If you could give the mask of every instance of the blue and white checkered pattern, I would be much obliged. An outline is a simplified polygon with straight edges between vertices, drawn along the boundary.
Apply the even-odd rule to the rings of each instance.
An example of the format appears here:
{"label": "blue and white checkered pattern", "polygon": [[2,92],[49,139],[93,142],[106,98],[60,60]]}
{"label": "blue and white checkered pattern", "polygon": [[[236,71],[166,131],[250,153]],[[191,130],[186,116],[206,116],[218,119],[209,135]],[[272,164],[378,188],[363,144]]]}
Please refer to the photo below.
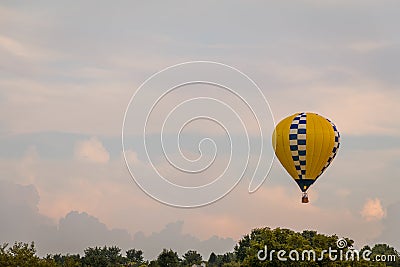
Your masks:
{"label": "blue and white checkered pattern", "polygon": [[331,124],[333,128],[335,135],[335,142],[333,147],[332,152],[326,164],[325,164],[317,178],[322,174],[331,163],[335,157],[337,153],[338,149],[340,145],[340,134],[337,129],[335,125],[328,119],[327,119]]}
{"label": "blue and white checkered pattern", "polygon": [[301,113],[295,117],[292,122],[290,126],[289,139],[292,158],[299,177],[301,179],[305,178],[306,170],[306,113]]}

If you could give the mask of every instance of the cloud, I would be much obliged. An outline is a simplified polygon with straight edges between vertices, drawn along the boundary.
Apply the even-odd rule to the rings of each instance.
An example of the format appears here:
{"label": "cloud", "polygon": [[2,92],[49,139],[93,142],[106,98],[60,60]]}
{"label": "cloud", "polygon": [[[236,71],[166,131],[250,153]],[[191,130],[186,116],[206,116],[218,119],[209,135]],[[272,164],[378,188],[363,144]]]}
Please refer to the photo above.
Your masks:
{"label": "cloud", "polygon": [[[14,182],[31,183],[26,174],[34,175],[34,184],[40,195],[39,209],[41,213],[57,221],[64,218],[71,210],[94,215],[104,224],[113,228],[126,229],[133,234],[139,230],[143,231],[145,237],[150,237],[152,232],[159,232],[167,223],[181,220],[185,222],[182,233],[193,233],[201,240],[207,240],[216,233],[219,237],[229,237],[237,239],[255,227],[267,226],[274,227],[286,227],[296,230],[313,229],[327,233],[334,233],[351,237],[361,246],[380,234],[380,225],[378,220],[366,221],[360,215],[360,209],[364,204],[364,200],[370,196],[372,187],[381,201],[390,202],[395,201],[395,188],[391,185],[389,189],[378,185],[391,183],[387,179],[396,179],[392,172],[386,179],[387,170],[393,170],[399,152],[374,150],[374,157],[364,151],[350,150],[344,145],[340,155],[322,178],[315,185],[310,192],[311,203],[305,206],[300,203],[300,194],[296,185],[277,161],[262,189],[253,194],[248,194],[246,178],[227,196],[212,205],[197,209],[176,209],[162,205],[142,192],[130,177],[120,153],[115,153],[108,164],[89,164],[75,160],[57,159],[42,156],[44,144],[38,144],[36,150],[28,149],[16,163],[10,160],[6,162],[0,160],[0,174]],[[118,150],[120,143],[116,137],[115,141],[102,137],[109,151]],[[90,137],[76,136],[67,142],[73,146],[77,140],[90,140]],[[53,140],[49,143],[63,143],[65,137],[56,139],[46,138],[45,134],[40,140]],[[140,162],[139,154],[129,151],[127,157]],[[66,146],[63,154],[71,154],[71,147]],[[380,181],[368,178],[378,176],[382,177]],[[376,156],[383,161],[376,164]],[[144,163],[141,168],[151,168]],[[26,167],[25,171],[21,172],[22,166]],[[182,179],[183,175],[175,178]],[[367,186],[360,187],[360,183]],[[382,183],[383,179],[388,182]]]}
{"label": "cloud", "polygon": [[93,137],[88,140],[77,142],[75,149],[75,157],[79,160],[91,162],[96,163],[108,163],[110,159],[110,156],[108,152],[103,145],[96,137]]}
{"label": "cloud", "polygon": [[18,40],[5,35],[0,35],[0,53],[8,54],[15,57],[19,57],[25,60],[43,60],[51,58],[56,56],[55,54],[40,48],[35,47],[30,44],[24,43]]}
{"label": "cloud", "polygon": [[338,197],[342,198],[346,198],[350,196],[351,194],[351,190],[347,188],[340,188],[338,189],[337,189],[335,193],[339,196]]}
{"label": "cloud", "polygon": [[16,55],[21,56],[28,56],[31,54],[29,53],[28,53],[21,43],[17,42],[17,41],[10,38],[9,37],[0,35],[0,47]]}
{"label": "cloud", "polygon": [[381,204],[381,203],[380,199],[376,198],[374,199],[368,199],[365,203],[363,208],[361,212],[362,217],[367,221],[382,220],[385,216],[385,212]]}
{"label": "cloud", "polygon": [[[208,257],[211,252],[220,254],[232,250],[236,242],[231,238],[221,238],[217,236],[213,236],[205,240],[201,240],[193,235],[183,233],[184,222],[180,221],[169,223],[162,229],[147,236],[142,231],[136,232],[133,238],[126,230],[118,229],[110,229],[103,223],[99,219],[84,212],[71,211],[59,221],[57,236],[54,245],[58,250],[71,253],[82,253],[83,250],[88,247],[110,245],[115,245],[120,247],[125,250],[133,247],[144,251],[144,256],[148,259],[156,258],[159,253],[165,248],[170,248],[182,255],[189,250],[195,250],[202,254],[203,257]],[[53,247],[52,251],[57,251]]]}
{"label": "cloud", "polygon": [[138,155],[135,151],[131,150],[126,150],[125,153],[125,158],[127,163],[130,164],[141,164],[141,162],[138,157]]}
{"label": "cloud", "polygon": [[15,241],[23,241],[25,242],[38,241],[41,247],[51,248],[52,242],[51,238],[56,234],[57,229],[54,221],[38,212],[39,195],[35,187],[31,185],[24,186],[4,181],[0,181],[0,212],[2,215],[0,218],[0,243],[4,242],[11,243]]}
{"label": "cloud", "polygon": [[[250,5],[235,5],[230,14],[220,14],[221,3],[212,7],[208,22],[204,23],[200,18],[204,10],[210,11],[207,4],[198,5],[189,16],[181,8],[165,5],[163,11],[168,10],[168,16],[158,16],[151,6],[145,4],[133,9],[130,3],[116,7],[103,3],[99,4],[90,22],[85,18],[92,5],[73,4],[67,8],[60,8],[58,4],[46,0],[44,6],[35,6],[29,3],[7,5],[0,14],[3,33],[0,42],[8,54],[36,54],[30,47],[62,55],[55,60],[51,56],[43,62],[39,61],[15,63],[15,57],[8,57],[2,61],[5,74],[0,84],[7,98],[13,95],[26,101],[10,101],[0,107],[8,130],[21,132],[53,130],[91,133],[119,133],[124,109],[134,89],[151,74],[169,65],[195,57],[216,59],[243,68],[256,65],[249,73],[251,77],[260,75],[256,82],[265,83],[264,90],[274,89],[284,92],[285,100],[290,96],[293,101],[278,101],[278,105],[287,110],[291,107],[301,110],[310,105],[305,101],[308,97],[314,102],[326,99],[335,104],[328,114],[336,114],[339,99],[348,98],[356,99],[357,95],[343,97],[342,93],[353,87],[352,83],[344,88],[333,88],[337,95],[311,97],[315,92],[305,93],[304,89],[315,85],[316,81],[323,80],[331,84],[346,80],[357,81],[380,78],[385,81],[389,81],[388,75],[397,76],[398,45],[395,41],[398,3],[394,2],[383,6],[377,1],[371,1],[371,5],[363,6],[358,3],[318,4],[314,1],[301,1],[291,8],[285,3],[266,4],[261,2]],[[388,50],[385,44],[395,44],[390,52],[365,56],[356,51]],[[231,20],[236,15],[247,14],[250,19],[243,22]],[[188,21],[186,25],[195,31],[186,31],[175,19]],[[351,116],[345,124],[350,124],[364,119],[360,116]],[[111,14],[114,23],[105,23],[102,14]],[[135,25],[146,20],[145,27],[126,27],[123,25]],[[375,113],[370,110],[360,110],[357,115]],[[368,80],[355,90],[362,93]],[[350,100],[344,113],[348,115],[352,105]],[[375,123],[362,121],[363,128]],[[380,117],[384,116],[390,108],[382,109]],[[281,10],[283,15],[278,16],[271,10]],[[44,98],[37,106],[33,101],[38,98]],[[374,102],[368,101],[364,107],[373,106]],[[304,98],[298,98],[294,91],[300,92]],[[398,96],[390,96],[395,104]],[[46,13],[46,20],[41,20],[42,14]],[[271,80],[277,81],[281,84],[270,84]],[[134,16],[126,10],[135,10]],[[377,14],[381,14],[380,19],[374,20]],[[223,46],[218,51],[213,46]],[[72,102],[75,112],[70,112]],[[382,87],[376,86],[375,90],[380,91]],[[260,30],[269,34],[259,34]],[[357,75],[349,75],[349,70]],[[317,91],[327,86],[323,84]],[[352,129],[357,130],[359,123]],[[266,16],[262,12],[271,12]],[[377,61],[380,67],[374,67]],[[243,37],[237,39],[238,33]],[[96,121],[91,125],[88,121]],[[71,21],[71,16],[77,19]],[[393,86],[398,89],[398,83]],[[104,45],[95,45],[100,42]]]}
{"label": "cloud", "polygon": [[349,48],[357,52],[362,53],[366,53],[374,51],[379,49],[383,49],[393,44],[383,41],[366,41],[364,42],[359,42],[351,43],[349,46]]}
{"label": "cloud", "polygon": [[167,224],[160,232],[154,232],[150,235],[146,236],[141,232],[136,233],[134,237],[134,241],[137,246],[143,248],[146,257],[153,258],[157,256],[160,251],[167,246],[167,247],[176,251],[181,255],[190,250],[196,250],[200,252],[203,257],[208,257],[211,252],[219,253],[224,253],[232,249],[235,243],[235,241],[231,238],[219,238],[218,236],[214,236],[206,240],[202,241],[196,237],[190,234],[184,234],[183,231],[184,221],[178,221],[176,222]]}
{"label": "cloud", "polygon": [[142,232],[137,232],[133,238],[127,230],[121,229],[110,229],[97,218],[85,212],[71,211],[61,218],[58,223],[39,212],[38,207],[40,197],[34,185],[22,185],[0,180],[0,213],[6,215],[0,217],[0,244],[4,242],[13,243],[14,241],[35,242],[40,256],[49,253],[83,253],[84,248],[96,246],[118,246],[125,250],[132,248],[143,249],[146,257],[150,259],[155,257],[165,248],[171,248],[182,254],[189,249],[198,250],[204,257],[208,257],[211,252],[222,253],[232,249],[235,243],[234,239],[215,236],[202,240],[192,235],[183,233],[184,222],[180,221],[168,224],[160,231],[147,236]]}
{"label": "cloud", "polygon": [[99,219],[84,212],[70,211],[65,217],[60,219],[58,227],[58,231],[54,245],[57,249],[59,251],[74,253],[82,253],[83,250],[88,247],[110,245],[117,245],[127,250],[132,244],[132,240],[130,235],[126,230],[118,229],[110,229],[103,223],[99,221]]}
{"label": "cloud", "polygon": [[26,149],[25,153],[20,162],[18,167],[18,171],[20,175],[24,177],[24,181],[30,184],[34,183],[36,179],[36,173],[35,171],[37,167],[37,165],[40,159],[37,149],[35,146],[31,146]]}
{"label": "cloud", "polygon": [[[278,121],[291,114],[300,111],[305,111],[316,112],[331,119],[336,125],[342,134],[355,135],[379,135],[398,136],[400,132],[398,127],[400,120],[396,114],[399,109],[398,104],[398,100],[400,97],[400,92],[389,87],[376,80],[368,78],[362,78],[360,81],[360,74],[350,73],[352,80],[351,82],[344,82],[335,85],[322,79],[318,80],[318,76],[312,84],[300,84],[295,86],[298,90],[294,91],[283,90],[280,92],[272,93],[273,99],[271,103],[276,120]],[[295,103],[289,101],[288,94],[293,98],[299,100]],[[280,103],[287,103],[285,106]]]}
{"label": "cloud", "polygon": [[[233,4],[230,14],[218,12],[225,4],[200,3],[189,13],[185,12],[186,4],[177,6],[165,4],[159,11],[146,4],[132,8],[136,4],[118,5],[96,2],[96,13],[92,12],[93,3],[63,6],[53,1],[46,1],[39,5],[30,3],[18,4],[11,2],[0,7],[0,68],[2,72],[0,83],[0,127],[3,133],[33,133],[56,132],[95,135],[100,139],[86,137],[51,139],[45,134],[36,138],[27,135],[23,142],[3,140],[0,176],[23,183],[34,183],[36,188],[29,187],[22,189],[21,194],[32,195],[31,202],[36,203],[35,194],[40,193],[39,206],[26,207],[2,219],[13,234],[12,224],[25,236],[32,237],[36,227],[49,218],[60,219],[66,236],[71,235],[70,229],[86,224],[102,233],[97,241],[110,240],[107,226],[128,229],[133,233],[139,229],[144,231],[143,238],[161,238],[160,230],[168,221],[184,220],[186,224],[165,227],[176,233],[194,233],[206,241],[213,233],[236,238],[256,226],[285,226],[299,230],[306,228],[333,233],[348,234],[360,243],[378,233],[380,224],[385,222],[385,236],[397,234],[393,224],[399,221],[395,214],[399,209],[388,209],[388,216],[378,220],[379,215],[362,217],[359,210],[373,191],[382,203],[398,203],[398,154],[380,150],[385,143],[392,146],[399,133],[399,67],[398,18],[399,1],[390,1],[383,5],[380,1],[356,1],[326,2],[307,0],[294,3],[279,2],[266,4],[261,2],[251,5]],[[189,211],[172,209],[161,205],[145,195],[131,180],[122,162],[111,160],[114,151],[120,152],[121,121],[128,101],[141,82],[159,69],[194,58],[206,58],[230,64],[242,70],[258,83],[266,95],[278,120],[297,111],[316,111],[332,119],[343,134],[343,144],[337,158],[310,196],[311,205],[300,206],[296,185],[286,178],[283,170],[271,176],[257,193],[247,196],[247,188],[238,187],[228,196],[212,206]],[[17,165],[11,158],[19,148],[35,144],[40,159],[28,155]],[[136,162],[146,155],[139,151],[128,155],[128,159]],[[103,135],[114,136],[114,150]],[[45,235],[51,235],[56,224],[50,222]],[[210,11],[206,22],[201,18],[205,10]],[[353,151],[356,135],[360,150]],[[231,20],[239,16],[249,17],[245,21]],[[70,161],[73,148],[78,161]],[[48,217],[36,215],[36,207]],[[85,143],[91,148],[78,150]],[[141,23],[144,27],[125,27]],[[52,157],[52,153],[63,154],[57,158]],[[85,162],[96,162],[109,164],[85,164]],[[29,218],[32,222],[31,226],[24,224]],[[382,140],[390,134],[393,139]],[[79,243],[79,238],[68,246]],[[113,20],[104,20],[105,14]],[[39,138],[44,145],[36,144]],[[87,13],[94,15],[87,20]]]}
{"label": "cloud", "polygon": [[376,238],[375,242],[385,242],[390,245],[393,246],[399,250],[400,248],[400,242],[399,238],[400,234],[400,227],[399,229],[400,221],[400,202],[396,202],[388,206],[387,211],[387,215],[382,221],[384,227],[382,232],[380,236]]}

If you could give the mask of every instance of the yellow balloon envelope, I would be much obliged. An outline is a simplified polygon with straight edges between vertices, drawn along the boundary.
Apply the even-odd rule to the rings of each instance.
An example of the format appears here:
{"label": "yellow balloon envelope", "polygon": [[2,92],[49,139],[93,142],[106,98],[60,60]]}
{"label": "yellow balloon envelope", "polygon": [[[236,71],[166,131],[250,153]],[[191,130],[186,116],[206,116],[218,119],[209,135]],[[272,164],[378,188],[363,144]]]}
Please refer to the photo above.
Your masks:
{"label": "yellow balloon envelope", "polygon": [[296,182],[304,194],[303,199],[304,204],[308,202],[306,191],[326,169],[335,157],[339,147],[340,141],[340,135],[335,125],[329,120],[315,113],[297,113],[280,121],[276,127],[273,134],[273,145],[276,155],[283,166],[286,170]]}

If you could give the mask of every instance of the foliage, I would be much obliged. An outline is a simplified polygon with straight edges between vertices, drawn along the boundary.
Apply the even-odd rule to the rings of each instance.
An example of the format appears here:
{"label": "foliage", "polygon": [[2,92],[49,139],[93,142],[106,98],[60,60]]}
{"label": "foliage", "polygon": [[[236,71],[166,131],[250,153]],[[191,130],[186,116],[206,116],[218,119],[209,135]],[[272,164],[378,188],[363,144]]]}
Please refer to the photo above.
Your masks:
{"label": "foliage", "polygon": [[118,266],[123,264],[124,260],[121,254],[121,249],[117,247],[113,246],[114,247],[108,247],[104,246],[103,248],[98,247],[92,248],[88,248],[84,250],[85,255],[84,256],[82,262],[83,262],[83,266],[100,267]]}
{"label": "foliage", "polygon": [[140,250],[132,249],[130,249],[126,251],[126,257],[128,265],[131,266],[137,267],[143,265],[144,263],[143,252]]}
{"label": "foliage", "polygon": [[54,262],[51,260],[44,259],[40,259],[36,254],[34,243],[29,244],[20,242],[16,243],[10,248],[7,243],[0,246],[0,266],[14,266],[25,267],[36,266],[40,267],[53,266]]}
{"label": "foliage", "polygon": [[[372,253],[370,257],[371,261],[364,260],[362,256],[363,249],[359,254],[361,260],[351,260],[351,257],[346,258],[346,255],[351,255],[357,251],[353,249],[354,241],[348,238],[344,238],[346,246],[342,248],[337,247],[338,236],[334,235],[327,235],[319,234],[315,231],[304,231],[300,233],[287,229],[280,228],[272,229],[266,227],[254,229],[249,235],[245,235],[238,243],[234,249],[237,259],[241,266],[347,266],[397,266],[397,262],[387,262],[385,263],[373,261],[375,255],[381,254],[386,255],[397,254],[396,259],[399,260],[397,251],[385,245],[377,245],[371,249]],[[280,260],[277,253],[282,249],[283,253],[280,257],[286,259],[285,261]],[[330,247],[332,251],[331,258],[336,256],[336,260],[331,260],[328,251]],[[258,259],[260,249],[263,260]],[[354,254],[356,259],[358,254]],[[297,253],[290,253],[294,251]]]}
{"label": "foliage", "polygon": [[171,250],[172,249],[166,250],[168,249],[163,249],[163,250],[157,259],[157,262],[160,267],[176,267],[180,265],[180,261],[181,261],[177,253]]}
{"label": "foliage", "polygon": [[182,265],[184,266],[188,266],[190,267],[195,264],[198,265],[200,265],[202,261],[202,257],[197,251],[189,250],[183,256],[183,260]]}
{"label": "foliage", "polygon": [[[196,250],[188,250],[180,259],[177,253],[170,249],[163,249],[156,259],[149,262],[144,260],[143,252],[132,248],[126,251],[123,257],[120,248],[115,246],[107,247],[90,247],[84,250],[84,255],[56,254],[41,258],[37,256],[34,243],[14,243],[13,247],[6,244],[0,245],[0,267],[11,267],[17,266],[22,267],[116,267],[120,266],[141,267],[149,266],[154,267],[185,267],[207,263],[207,267],[270,266],[308,266],[338,267],[347,266],[359,267],[382,266],[400,267],[400,256],[398,251],[386,244],[376,244],[372,247],[364,246],[359,252],[360,260],[354,261],[344,259],[333,261],[329,258],[328,253],[321,253],[330,248],[335,249],[345,255],[349,252],[353,252],[353,240],[345,238],[347,246],[341,249],[337,249],[338,236],[320,234],[315,231],[306,230],[300,233],[287,229],[276,228],[272,229],[266,227],[253,229],[250,233],[243,236],[236,245],[233,251],[218,255],[212,252],[207,262],[203,262],[202,256]],[[290,260],[290,253],[293,249],[298,252],[300,261]],[[286,251],[286,261],[280,261],[277,254],[279,250]],[[360,257],[365,252],[370,252],[369,257],[372,261],[366,261]],[[387,262],[380,262],[374,259],[384,254]],[[316,261],[312,257],[311,250],[316,252]],[[260,260],[259,257],[263,258],[265,255],[265,259]],[[296,258],[296,253],[291,257]],[[300,258],[305,254],[305,259]]]}

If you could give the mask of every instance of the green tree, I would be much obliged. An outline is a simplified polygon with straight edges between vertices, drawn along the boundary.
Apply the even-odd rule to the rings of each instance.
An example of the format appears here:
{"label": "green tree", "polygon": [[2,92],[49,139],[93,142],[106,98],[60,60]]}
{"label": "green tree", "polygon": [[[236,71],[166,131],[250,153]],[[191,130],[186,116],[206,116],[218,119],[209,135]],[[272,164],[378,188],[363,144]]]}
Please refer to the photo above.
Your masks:
{"label": "green tree", "polygon": [[84,266],[88,266],[107,267],[108,263],[107,258],[102,248],[97,246],[93,248],[91,247],[90,247],[84,250],[84,254],[83,261]]}
{"label": "green tree", "polygon": [[6,243],[4,243],[4,244],[0,246],[0,266],[7,266],[8,263],[9,265],[10,260],[10,256],[7,251],[8,244]]}
{"label": "green tree", "polygon": [[85,256],[84,254],[83,261],[82,261],[84,266],[103,267],[114,266],[118,266],[118,264],[123,264],[124,260],[121,254],[121,249],[115,246],[111,247],[104,246],[103,248],[99,247],[92,248],[90,247],[84,250]]}
{"label": "green tree", "polygon": [[212,252],[209,257],[208,262],[208,266],[210,267],[212,267],[216,266],[217,261],[217,257],[215,253],[213,252]]}
{"label": "green tree", "polygon": [[121,250],[119,247],[113,246],[111,247],[104,247],[103,250],[106,255],[107,261],[109,266],[116,266],[123,263],[123,258],[121,254]]}
{"label": "green tree", "polygon": [[152,260],[154,261],[149,261],[151,262],[147,265],[150,267],[160,267],[160,266],[157,261],[158,260]]}
{"label": "green tree", "polygon": [[40,259],[36,254],[36,250],[33,242],[30,244],[20,242],[16,242],[12,247],[8,247],[8,244],[3,244],[0,248],[0,266],[9,266],[28,267],[32,266],[39,267],[53,267],[57,264],[51,259],[46,258]]}
{"label": "green tree", "polygon": [[370,257],[371,259],[375,259],[379,254],[379,260],[385,259],[386,266],[400,266],[400,254],[392,247],[386,244],[375,244],[373,248],[371,249],[372,253]]}
{"label": "green tree", "polygon": [[139,266],[143,264],[144,263],[143,252],[140,250],[132,249],[130,249],[126,251],[126,255],[127,261],[128,262],[130,266]]}
{"label": "green tree", "polygon": [[194,264],[201,264],[202,260],[202,256],[196,251],[190,250],[183,255],[183,266],[191,266]]}
{"label": "green tree", "polygon": [[68,267],[79,267],[82,265],[81,262],[81,258],[79,254],[72,255],[68,254],[64,255],[58,254],[56,254],[52,256],[53,259],[57,265],[57,266]]}
{"label": "green tree", "polygon": [[223,267],[224,266],[228,264],[236,262],[236,256],[235,254],[231,252],[228,252],[224,254],[220,257],[220,264],[221,262]]}
{"label": "green tree", "polygon": [[250,247],[250,237],[249,235],[245,235],[242,239],[239,240],[238,244],[235,245],[234,249],[236,256],[239,261],[243,261],[246,257],[248,252],[248,250]]}
{"label": "green tree", "polygon": [[163,250],[160,254],[157,259],[157,262],[160,267],[174,267],[179,266],[180,260],[178,254],[170,249],[171,250],[164,249]]}
{"label": "green tree", "polygon": [[12,263],[16,266],[21,266],[19,267],[38,265],[39,261],[39,259],[36,255],[35,256],[36,252],[33,241],[29,246],[27,243],[18,242],[20,243],[15,243],[9,250],[9,252],[12,256]]}
{"label": "green tree", "polygon": [[[318,259],[322,256],[322,251],[330,248],[335,249],[337,248],[336,242],[338,241],[337,235],[328,236],[319,234],[314,231],[305,231],[301,233],[295,232],[289,229],[285,229],[277,228],[273,230],[267,227],[254,229],[249,235],[245,235],[238,243],[235,247],[235,254],[238,262],[243,266],[320,266],[348,266],[353,262],[339,261],[333,262],[329,258],[327,253],[323,254],[322,259]],[[347,247],[343,248],[343,253],[345,253],[351,248],[354,241],[346,237]],[[287,261],[280,260],[276,253],[281,250],[287,254],[284,257]],[[298,256],[295,254],[292,255],[293,259],[298,257],[299,260],[292,260],[288,257],[288,253],[293,250],[298,252]],[[260,257],[265,256],[264,260],[260,260],[258,257],[258,251],[261,251]],[[265,249],[267,254],[265,255]],[[305,260],[303,260],[303,254]]]}

